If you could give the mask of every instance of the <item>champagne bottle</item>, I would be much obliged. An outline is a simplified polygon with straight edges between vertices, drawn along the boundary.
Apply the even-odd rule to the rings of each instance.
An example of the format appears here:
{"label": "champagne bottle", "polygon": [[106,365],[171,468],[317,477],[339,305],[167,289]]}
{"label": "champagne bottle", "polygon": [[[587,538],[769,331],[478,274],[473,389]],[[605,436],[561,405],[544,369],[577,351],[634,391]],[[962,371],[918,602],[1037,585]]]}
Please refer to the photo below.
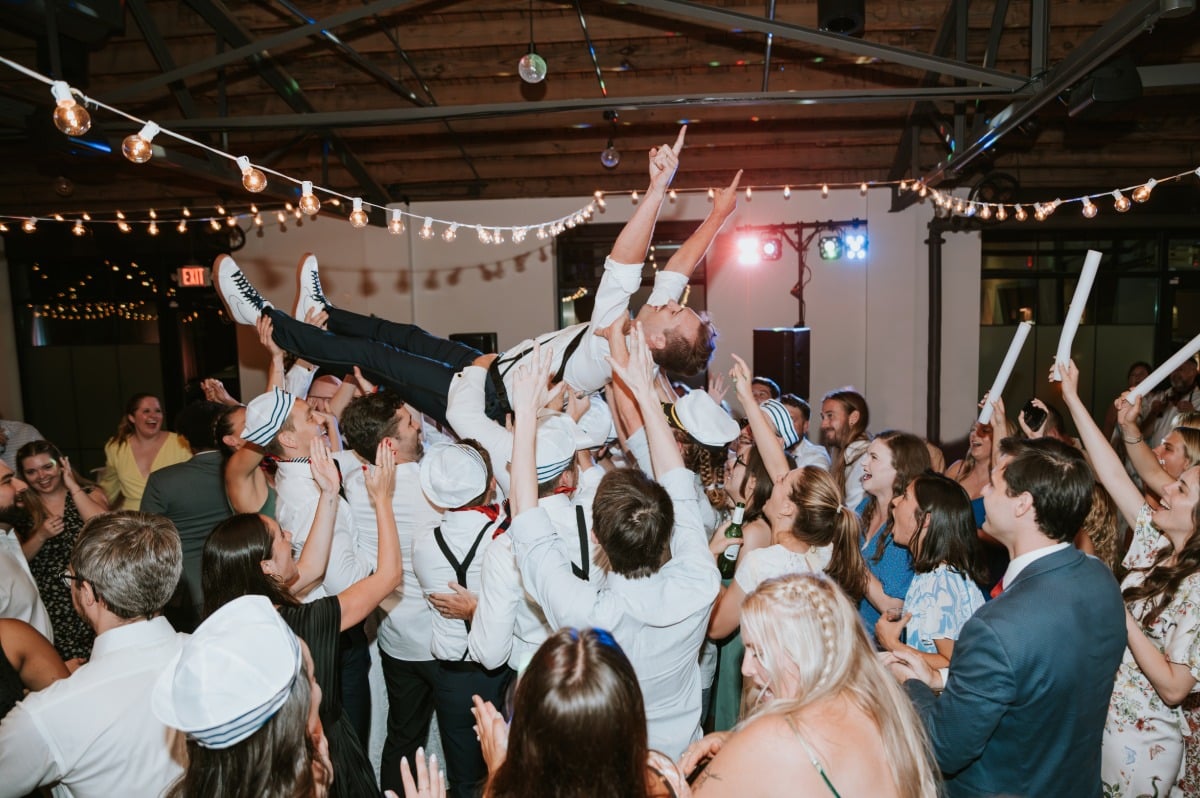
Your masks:
{"label": "champagne bottle", "polygon": [[731,522],[726,528],[724,534],[729,541],[719,558],[718,565],[720,574],[723,579],[731,579],[736,569],[736,564],[742,543],[743,535],[742,522],[745,510],[744,503],[739,502],[734,509]]}

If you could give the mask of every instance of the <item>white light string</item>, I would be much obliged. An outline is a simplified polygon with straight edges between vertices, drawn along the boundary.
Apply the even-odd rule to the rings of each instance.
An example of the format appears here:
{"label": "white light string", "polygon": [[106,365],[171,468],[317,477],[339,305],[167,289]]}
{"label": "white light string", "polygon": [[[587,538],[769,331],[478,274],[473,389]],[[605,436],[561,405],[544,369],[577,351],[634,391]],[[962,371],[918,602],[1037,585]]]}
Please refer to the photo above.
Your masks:
{"label": "white light string", "polygon": [[[301,221],[305,214],[315,218],[320,202],[314,200],[318,192],[331,198],[330,203],[340,207],[342,200],[351,205],[350,221],[356,228],[367,225],[360,211],[370,207],[384,212],[390,233],[404,233],[403,219],[420,220],[418,235],[427,240],[436,236],[447,242],[454,241],[460,230],[474,230],[482,243],[504,243],[504,233],[509,233],[514,244],[524,240],[527,233],[534,230],[541,241],[592,219],[596,211],[605,209],[605,192],[596,191],[587,206],[556,219],[523,225],[486,225],[432,217],[368,202],[251,162],[246,156],[236,156],[108,105],[68,85],[0,56],[0,63],[49,86],[61,106],[65,97],[76,96],[85,104],[101,108],[141,126],[139,133],[126,139],[126,157],[141,163],[151,158],[150,139],[158,135],[167,136],[233,162],[243,174],[243,183],[252,193],[264,189],[266,173],[301,187],[302,196],[297,208],[288,202],[280,209],[264,206],[262,212],[275,213],[280,224],[285,224],[285,211]],[[793,190],[819,190],[822,198],[828,198],[831,190],[857,187],[864,197],[870,188],[896,186],[901,192],[912,191],[923,201],[928,197],[945,213],[988,220],[1022,222],[1031,217],[1042,222],[1064,204],[1080,204],[1082,215],[1090,219],[1098,215],[1100,206],[1093,200],[1112,200],[1116,212],[1128,212],[1134,203],[1145,203],[1156,186],[1200,174],[1200,166],[1176,174],[1106,191],[1039,202],[989,202],[956,197],[952,193],[927,186],[923,179],[799,183],[744,188],[745,200],[751,201],[755,191],[781,190],[784,199],[790,199]],[[131,224],[145,225],[152,234],[159,232],[156,210],[150,210],[148,219],[127,219],[119,210],[111,220],[83,211],[45,215],[0,215],[0,232],[8,231],[2,220],[21,223],[28,233],[35,229],[38,221],[68,222],[80,236],[87,232],[82,222],[116,224],[126,231]],[[192,218],[189,208],[180,208],[163,223],[174,222],[180,232],[185,232],[188,221],[201,221],[217,228],[223,222],[233,227],[240,218],[250,218],[258,228],[264,224],[256,206],[248,213],[226,214],[222,206],[213,206],[219,215]],[[714,200],[716,188],[700,189],[671,189],[667,198],[674,203],[680,194],[706,193],[709,200]],[[609,196],[628,196],[635,205],[640,200],[638,191],[613,193]],[[138,151],[131,154],[127,145],[132,138]]]}

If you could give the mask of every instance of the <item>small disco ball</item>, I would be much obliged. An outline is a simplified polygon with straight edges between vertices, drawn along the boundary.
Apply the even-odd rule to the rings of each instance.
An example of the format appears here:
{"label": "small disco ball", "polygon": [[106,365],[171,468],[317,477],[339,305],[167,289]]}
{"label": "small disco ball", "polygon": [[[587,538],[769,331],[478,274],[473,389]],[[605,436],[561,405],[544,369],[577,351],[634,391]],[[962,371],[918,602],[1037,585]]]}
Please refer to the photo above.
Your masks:
{"label": "small disco ball", "polygon": [[547,65],[545,61],[541,56],[534,52],[529,52],[520,59],[519,66],[519,73],[522,80],[528,83],[533,84],[539,83],[546,77],[547,71]]}

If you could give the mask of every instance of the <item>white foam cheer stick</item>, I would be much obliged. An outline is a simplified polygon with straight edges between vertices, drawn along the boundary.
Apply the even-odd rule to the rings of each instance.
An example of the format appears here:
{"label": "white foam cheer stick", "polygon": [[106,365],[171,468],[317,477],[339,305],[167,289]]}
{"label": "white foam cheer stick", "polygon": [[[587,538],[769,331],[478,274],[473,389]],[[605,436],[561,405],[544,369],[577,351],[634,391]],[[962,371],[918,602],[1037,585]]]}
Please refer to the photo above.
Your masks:
{"label": "white foam cheer stick", "polygon": [[1087,303],[1102,256],[1099,251],[1089,250],[1065,319],[1057,348],[1052,376],[1052,381],[1061,381],[1061,369],[1071,360],[1071,348]]}
{"label": "white foam cheer stick", "polygon": [[1127,394],[1127,400],[1132,405],[1133,396],[1144,396],[1157,385],[1165,379],[1182,364],[1200,352],[1200,335],[1198,335],[1169,359],[1161,365]]}
{"label": "white foam cheer stick", "polygon": [[1005,358],[987,395],[978,419],[979,424],[989,424],[993,411],[992,402],[1001,397],[1025,342],[1033,325],[1033,322],[1025,321],[1018,326]]}

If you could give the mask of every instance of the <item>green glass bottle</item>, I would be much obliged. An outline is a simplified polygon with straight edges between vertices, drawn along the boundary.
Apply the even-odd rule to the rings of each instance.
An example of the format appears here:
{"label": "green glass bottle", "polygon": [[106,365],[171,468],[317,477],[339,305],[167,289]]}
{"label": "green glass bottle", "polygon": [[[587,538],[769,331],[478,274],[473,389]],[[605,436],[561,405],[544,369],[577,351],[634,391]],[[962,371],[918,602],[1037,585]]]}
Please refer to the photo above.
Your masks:
{"label": "green glass bottle", "polygon": [[724,536],[729,541],[719,558],[718,563],[719,572],[723,579],[730,579],[734,576],[738,556],[742,544],[743,536],[742,522],[745,510],[744,503],[739,502],[734,509],[731,522],[724,532]]}

